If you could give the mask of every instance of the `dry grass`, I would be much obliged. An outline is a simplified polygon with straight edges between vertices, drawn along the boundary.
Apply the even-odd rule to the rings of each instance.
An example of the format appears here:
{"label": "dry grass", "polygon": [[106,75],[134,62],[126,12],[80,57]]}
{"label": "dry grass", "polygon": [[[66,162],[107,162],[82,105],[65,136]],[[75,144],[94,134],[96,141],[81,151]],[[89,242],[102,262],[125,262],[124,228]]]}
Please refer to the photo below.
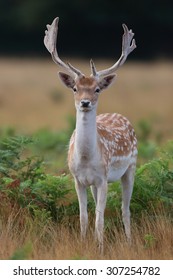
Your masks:
{"label": "dry grass", "polygon": [[[73,227],[62,225],[55,225],[50,222],[45,225],[41,224],[37,220],[33,221],[29,218],[24,210],[20,210],[16,213],[11,213],[7,221],[1,224],[0,237],[0,259],[9,259],[17,253],[19,258],[38,259],[173,259],[173,225],[169,219],[163,214],[153,217],[145,216],[141,219],[140,224],[133,222],[132,226],[133,240],[131,247],[127,244],[122,227],[112,229],[105,232],[105,247],[103,256],[99,253],[93,237],[93,228],[90,227],[86,242],[81,244],[78,223]],[[24,254],[20,252],[24,250]],[[25,223],[23,220],[25,216]]]}
{"label": "dry grass", "polygon": [[[85,244],[80,242],[79,226],[78,219],[74,225],[57,225],[50,223],[43,224],[37,219],[33,221],[25,210],[11,211],[7,208],[0,217],[0,259],[9,259],[20,249],[26,251],[26,257],[32,259],[173,259],[173,225],[167,216],[162,213],[153,217],[145,216],[141,219],[139,225],[136,221],[132,223],[133,239],[132,247],[128,245],[125,239],[123,229],[114,227],[110,230],[105,232],[105,251],[103,256],[100,256],[93,238],[93,228],[91,225]],[[15,127],[18,131],[26,133],[31,132],[43,127],[49,127],[55,130],[67,128],[66,116],[70,114],[75,114],[73,99],[71,92],[64,88],[56,76],[57,68],[50,60],[6,59],[0,58],[0,127]],[[119,112],[128,117],[133,124],[144,118],[154,122],[154,129],[158,129],[164,135],[165,139],[171,139],[173,136],[173,111],[172,107],[173,101],[173,81],[172,76],[173,64],[161,62],[151,64],[137,63],[127,63],[118,73],[118,78],[116,84],[101,96],[99,106],[98,113],[105,112]],[[69,60],[84,72],[89,74],[89,63],[85,61],[73,61]],[[97,61],[96,63],[98,70],[108,66],[113,63],[107,61],[103,62]]]}
{"label": "dry grass", "polygon": [[[62,85],[56,74],[58,70],[57,66],[50,60],[45,60],[37,59],[33,60],[27,59],[4,59],[0,58],[0,126],[6,126],[15,127],[21,132],[32,132],[42,127],[49,127],[55,130],[65,128],[67,124],[66,117],[70,114],[75,114],[72,93]],[[172,106],[173,102],[173,81],[172,77],[173,67],[172,63],[161,62],[149,63],[131,63],[127,62],[118,72],[118,77],[116,83],[104,93],[100,97],[98,113],[111,112],[118,112],[128,117],[134,125],[140,120],[144,118],[154,122],[154,127],[160,131],[167,138],[171,138],[173,134],[172,124],[173,114]],[[72,63],[81,69],[84,73],[89,74],[89,61],[79,61],[69,59]],[[112,61],[96,61],[97,68],[102,69],[112,64]]]}

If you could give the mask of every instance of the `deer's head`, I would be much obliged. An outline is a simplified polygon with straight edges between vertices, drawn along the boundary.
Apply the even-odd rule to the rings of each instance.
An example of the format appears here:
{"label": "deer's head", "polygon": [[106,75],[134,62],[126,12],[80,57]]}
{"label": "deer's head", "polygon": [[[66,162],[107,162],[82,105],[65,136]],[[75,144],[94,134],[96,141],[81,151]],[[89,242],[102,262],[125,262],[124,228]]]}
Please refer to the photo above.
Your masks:
{"label": "deer's head", "polygon": [[101,91],[102,91],[112,84],[116,76],[115,72],[125,61],[130,52],[132,52],[136,47],[135,41],[133,38],[134,34],[131,29],[129,31],[127,27],[124,23],[123,26],[124,32],[122,40],[122,53],[118,61],[111,67],[105,70],[97,71],[93,61],[90,61],[91,69],[91,73],[90,77],[86,77],[82,72],[73,66],[69,63],[65,63],[59,58],[56,47],[58,28],[58,23],[59,19],[58,17],[54,19],[51,25],[47,25],[47,29],[45,32],[44,43],[47,49],[51,54],[52,58],[54,62],[62,67],[68,73],[59,72],[59,76],[63,83],[69,88],[73,90],[74,94],[75,103],[77,110],[88,112],[97,106],[98,97]]}

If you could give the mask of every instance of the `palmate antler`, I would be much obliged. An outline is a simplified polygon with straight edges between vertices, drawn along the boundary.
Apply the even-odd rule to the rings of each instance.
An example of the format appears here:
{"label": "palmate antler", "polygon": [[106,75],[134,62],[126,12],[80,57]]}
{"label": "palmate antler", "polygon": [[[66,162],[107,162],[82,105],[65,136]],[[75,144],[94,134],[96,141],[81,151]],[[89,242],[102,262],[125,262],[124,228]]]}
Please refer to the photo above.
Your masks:
{"label": "palmate antler", "polygon": [[[45,46],[50,53],[54,62],[59,65],[65,70],[70,73],[70,75],[74,77],[76,79],[79,77],[83,77],[84,75],[81,71],[76,68],[69,63],[64,63],[59,57],[56,47],[58,30],[58,25],[59,19],[58,17],[53,20],[53,21],[51,25],[47,25],[47,29],[45,32],[44,42]],[[124,23],[123,25],[124,33],[122,39],[122,53],[118,61],[111,67],[107,69],[99,71],[97,71],[94,63],[92,60],[90,61],[91,69],[92,74],[90,75],[97,79],[109,75],[113,73],[122,65],[123,65],[126,60],[128,56],[136,47],[135,39],[133,39],[134,35],[135,34],[131,31],[133,30],[128,30],[128,28]]]}
{"label": "palmate antler", "polygon": [[128,56],[136,47],[135,39],[133,39],[134,33],[133,34],[132,30],[128,30],[128,28],[124,23],[123,25],[124,33],[122,39],[122,53],[118,61],[111,67],[107,69],[103,70],[97,72],[96,68],[93,61],[91,60],[90,62],[91,66],[92,76],[93,76],[99,79],[100,78],[113,73],[122,65],[123,65],[126,60]]}
{"label": "palmate antler", "polygon": [[78,77],[84,76],[81,71],[74,67],[69,63],[64,63],[59,57],[56,47],[58,30],[58,25],[59,19],[58,17],[54,19],[51,25],[48,24],[46,27],[47,27],[47,30],[45,31],[44,44],[47,49],[50,53],[54,62],[59,65],[65,70],[70,73],[70,75],[74,77],[75,79]]}

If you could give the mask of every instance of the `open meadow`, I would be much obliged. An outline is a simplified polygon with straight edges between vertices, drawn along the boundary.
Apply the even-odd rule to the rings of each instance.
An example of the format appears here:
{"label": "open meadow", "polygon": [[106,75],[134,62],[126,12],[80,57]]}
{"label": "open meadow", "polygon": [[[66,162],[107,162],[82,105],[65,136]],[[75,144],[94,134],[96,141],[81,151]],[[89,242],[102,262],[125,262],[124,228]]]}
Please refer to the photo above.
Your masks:
{"label": "open meadow", "polygon": [[[53,64],[51,60],[27,59],[0,59],[0,127],[14,127],[21,132],[26,133],[35,131],[41,128],[47,127],[54,130],[64,129],[68,125],[66,116],[75,114],[72,92],[64,87],[57,76],[58,68]],[[128,63],[118,70],[116,82],[100,98],[99,102],[98,113],[109,112],[117,112],[127,116],[134,126],[142,119],[145,119],[152,123],[157,130],[167,139],[171,139],[173,135],[173,124],[172,126],[173,112],[172,108],[173,100],[173,80],[172,76],[173,70],[173,64],[164,62],[157,62],[153,63]],[[86,74],[90,75],[89,61],[70,60],[70,62],[82,70]],[[96,61],[97,68],[102,69],[112,64],[112,61]]]}
{"label": "open meadow", "polygon": [[[50,60],[34,58],[34,59],[0,58],[0,191],[0,259],[173,259],[173,63],[158,61],[150,63],[128,62],[117,73],[117,79],[111,88],[101,94],[99,101],[98,113],[117,112],[126,116],[132,123],[136,131],[139,142],[139,157],[133,196],[131,204],[132,220],[132,232],[133,238],[131,247],[127,244],[124,233],[121,218],[121,187],[119,183],[110,184],[105,215],[105,247],[104,256],[100,255],[94,240],[94,203],[90,194],[88,192],[89,230],[85,245],[80,240],[78,203],[74,189],[74,184],[68,170],[66,161],[68,142],[75,124],[75,111],[72,92],[63,86],[56,74],[59,69]],[[71,63],[89,75],[90,71],[88,61],[69,59]],[[111,61],[95,60],[98,70],[110,65]]]}

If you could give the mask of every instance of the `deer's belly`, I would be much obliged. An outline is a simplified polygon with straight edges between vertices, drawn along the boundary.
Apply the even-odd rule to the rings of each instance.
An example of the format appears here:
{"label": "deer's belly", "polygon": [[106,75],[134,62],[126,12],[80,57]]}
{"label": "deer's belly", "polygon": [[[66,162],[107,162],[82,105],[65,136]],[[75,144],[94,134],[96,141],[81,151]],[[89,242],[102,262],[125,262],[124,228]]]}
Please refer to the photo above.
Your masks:
{"label": "deer's belly", "polygon": [[104,165],[100,160],[87,162],[88,163],[76,162],[74,161],[72,167],[71,165],[70,170],[75,179],[81,184],[87,186],[93,185],[97,186],[101,184],[107,179],[107,182],[113,182],[121,179],[121,178],[132,163],[135,163],[135,158],[134,158],[130,156],[127,158],[122,157],[116,158],[112,158],[111,164],[109,166],[108,171],[105,171],[108,169]]}
{"label": "deer's belly", "polygon": [[112,182],[120,180],[121,178],[125,173],[129,166],[132,162],[132,160],[131,158],[125,159],[122,156],[122,159],[113,158],[109,167],[108,174],[108,182]]}
{"label": "deer's belly", "polygon": [[120,180],[122,176],[123,176],[126,171],[128,167],[128,166],[124,167],[121,168],[117,169],[116,169],[113,167],[110,168],[108,174],[108,181],[109,183],[114,182]]}

